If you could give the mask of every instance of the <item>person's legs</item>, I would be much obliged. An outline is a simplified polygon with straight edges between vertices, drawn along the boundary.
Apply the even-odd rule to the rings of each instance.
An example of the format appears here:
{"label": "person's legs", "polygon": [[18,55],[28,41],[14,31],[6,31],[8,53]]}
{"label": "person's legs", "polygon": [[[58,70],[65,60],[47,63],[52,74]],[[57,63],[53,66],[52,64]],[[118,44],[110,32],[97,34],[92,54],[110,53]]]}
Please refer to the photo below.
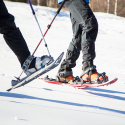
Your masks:
{"label": "person's legs", "polygon": [[[76,66],[76,60],[78,59],[80,52],[81,48],[82,49],[83,55],[83,70],[85,70],[91,66],[93,65],[93,61],[95,57],[95,42],[98,30],[98,24],[96,19],[93,13],[88,5],[89,4],[82,0],[70,0],[66,5],[70,13],[71,22],[72,22],[73,37],[72,41],[71,41],[68,49],[67,52],[65,60],[63,61],[60,67],[59,72],[58,74],[62,74],[60,73],[66,74],[67,71],[72,71],[72,68]],[[67,76],[68,75],[64,76],[67,77]],[[69,73],[68,74],[69,76]]]}
{"label": "person's legs", "polygon": [[4,35],[3,36],[7,44],[15,54],[16,55],[18,59],[21,64],[22,65],[26,59],[30,54],[30,52],[24,39],[19,29],[19,28],[16,27],[14,20],[14,16],[8,13],[7,9],[3,1],[0,1],[0,33]]}
{"label": "person's legs", "polygon": [[[88,4],[85,0],[69,0],[73,2],[68,6],[68,8],[71,14],[73,14],[73,18],[82,30],[81,39],[81,48],[83,55],[83,65],[82,69],[84,74],[83,73],[82,79],[85,81],[95,83],[100,83],[104,82],[108,80],[108,77],[104,74],[106,73],[99,74],[96,69],[96,66],[93,65],[93,61],[96,55],[95,52],[95,43],[98,32],[98,23],[96,18],[93,13]],[[75,36],[74,39],[76,38]]]}
{"label": "person's legs", "polygon": [[[98,30],[98,24],[96,19],[93,13],[88,4],[85,0],[72,0],[72,2],[69,6],[68,8],[71,13],[72,15],[73,13],[73,17],[77,24],[78,24],[82,31],[81,38],[81,48],[83,55],[83,70],[85,70],[91,66],[93,65],[93,61],[95,57],[95,41],[97,36]],[[74,38],[75,40],[75,35]]]}

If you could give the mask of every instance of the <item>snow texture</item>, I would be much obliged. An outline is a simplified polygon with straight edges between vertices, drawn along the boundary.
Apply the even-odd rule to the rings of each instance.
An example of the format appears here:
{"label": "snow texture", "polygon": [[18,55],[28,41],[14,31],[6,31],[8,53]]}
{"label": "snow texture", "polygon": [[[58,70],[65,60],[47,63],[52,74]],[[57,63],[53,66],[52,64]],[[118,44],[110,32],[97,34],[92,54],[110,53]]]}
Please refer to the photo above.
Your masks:
{"label": "snow texture", "polygon": [[[125,125],[125,67],[124,69],[125,61],[125,18],[119,17],[111,14],[103,13],[95,13],[98,20],[99,26],[99,31],[98,36],[96,42],[96,58],[94,63],[97,67],[98,72],[106,72],[110,79],[118,77],[118,81],[110,86],[106,86],[97,88],[77,89],[70,87],[63,86],[59,85],[55,85],[43,82],[37,79],[26,85],[26,86],[15,89],[10,92],[5,91],[11,87],[11,80],[14,79],[14,76],[19,76],[21,72],[21,68],[17,58],[7,45],[4,40],[2,35],[0,35],[0,59],[1,57],[0,66],[0,124],[3,125]],[[19,27],[26,41],[31,52],[32,53],[42,37],[34,17],[28,4],[22,3],[9,2],[5,2],[9,12],[15,16],[15,20],[17,27]],[[52,27],[48,32],[45,38],[49,49],[52,56],[56,59],[62,51],[66,52],[66,51],[70,42],[72,38],[72,31],[71,24],[69,16],[69,12],[62,10],[53,23]],[[47,30],[47,25],[50,23],[54,16],[57,10],[52,8],[37,6],[33,6],[34,8],[43,33]],[[73,70],[74,76],[82,74],[82,52],[77,62],[77,66]],[[44,45],[44,40],[35,54],[37,56],[48,55],[47,51]],[[55,77],[59,67],[58,67],[48,73],[47,74],[51,77]]]}

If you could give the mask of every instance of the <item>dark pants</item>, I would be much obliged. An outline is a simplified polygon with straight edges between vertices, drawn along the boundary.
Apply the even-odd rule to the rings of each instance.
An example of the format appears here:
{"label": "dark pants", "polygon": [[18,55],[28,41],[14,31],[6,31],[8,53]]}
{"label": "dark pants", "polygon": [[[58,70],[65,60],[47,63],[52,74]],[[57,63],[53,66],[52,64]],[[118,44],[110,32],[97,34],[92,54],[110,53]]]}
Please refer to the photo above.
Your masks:
{"label": "dark pants", "polygon": [[72,71],[72,68],[76,66],[76,61],[78,58],[80,54],[81,49],[82,50],[83,56],[83,65],[82,69],[85,70],[91,66],[93,65],[93,61],[95,57],[95,41],[97,36],[98,30],[98,24],[96,19],[93,13],[88,4],[85,0],[70,0],[66,2],[64,6],[66,6],[68,9],[70,13],[70,17],[72,25],[73,36],[72,40],[69,45],[66,55],[66,57],[63,61],[60,67],[59,72],[64,71]]}
{"label": "dark pants", "polygon": [[25,41],[19,29],[20,28],[17,28],[14,22],[14,16],[8,13],[7,9],[3,1],[4,0],[0,0],[0,33],[4,35],[3,36],[6,42],[13,52],[14,52],[18,59],[21,64],[22,65],[26,59],[30,54],[29,50]]}

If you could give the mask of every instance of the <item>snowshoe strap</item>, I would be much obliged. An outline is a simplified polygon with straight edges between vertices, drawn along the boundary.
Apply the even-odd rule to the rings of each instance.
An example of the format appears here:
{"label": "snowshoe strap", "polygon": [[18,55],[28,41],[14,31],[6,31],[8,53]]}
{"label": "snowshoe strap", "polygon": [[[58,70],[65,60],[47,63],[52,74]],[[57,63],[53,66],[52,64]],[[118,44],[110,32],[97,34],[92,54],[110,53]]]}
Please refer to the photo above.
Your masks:
{"label": "snowshoe strap", "polygon": [[34,58],[34,56],[30,56],[32,55],[28,56],[28,57],[25,61],[22,66],[22,68],[24,72],[27,71],[27,70],[29,67],[31,63]]}
{"label": "snowshoe strap", "polygon": [[103,78],[103,82],[106,82],[105,75],[106,73],[104,71],[103,73],[99,73],[96,80],[99,85],[98,80],[100,76]]}
{"label": "snowshoe strap", "polygon": [[71,84],[75,84],[73,85],[78,84],[82,84],[83,82],[84,81],[80,78],[78,77],[80,76],[75,76],[77,77],[73,77],[75,78],[67,83]]}
{"label": "snowshoe strap", "polygon": [[44,80],[49,81],[57,82],[56,79],[50,78],[49,77],[48,75],[43,78]]}
{"label": "snowshoe strap", "polygon": [[92,66],[81,74],[80,77],[81,79],[84,74],[89,74],[87,73],[93,70],[96,70],[96,66],[94,65]]}
{"label": "snowshoe strap", "polygon": [[[68,83],[69,82],[66,78],[69,76],[73,75],[72,71],[62,71],[64,72],[59,72],[56,77],[56,81],[60,82],[61,81],[65,82],[63,83]],[[64,78],[61,78],[62,77]]]}
{"label": "snowshoe strap", "polygon": [[67,78],[63,78],[56,76],[56,81],[59,82],[63,81],[63,83],[67,83],[70,82],[65,79]]}

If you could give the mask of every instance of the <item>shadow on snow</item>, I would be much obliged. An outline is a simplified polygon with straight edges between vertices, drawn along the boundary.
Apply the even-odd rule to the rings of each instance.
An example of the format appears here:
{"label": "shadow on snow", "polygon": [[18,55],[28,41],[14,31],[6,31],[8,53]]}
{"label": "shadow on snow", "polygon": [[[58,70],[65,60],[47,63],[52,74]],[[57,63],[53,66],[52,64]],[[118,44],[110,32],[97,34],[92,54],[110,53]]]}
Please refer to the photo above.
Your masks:
{"label": "shadow on snow", "polygon": [[[116,91],[112,90],[109,90],[97,88],[89,88],[85,90],[91,90],[89,91],[85,91],[87,92],[94,95],[105,97],[114,99],[121,100],[125,101],[125,97],[115,96],[117,95],[111,95],[114,94],[125,94],[125,92]],[[107,94],[107,93],[111,93],[112,94]],[[102,92],[104,93],[101,93]]]}
{"label": "shadow on snow", "polygon": [[86,89],[86,90],[89,89],[87,90],[96,91],[109,93],[114,93],[121,94],[125,94],[125,92],[116,91],[112,90],[103,89],[99,88],[96,88],[92,87],[94,88],[91,87],[87,88]]}
{"label": "shadow on snow", "polygon": [[103,107],[99,106],[90,105],[77,103],[64,101],[58,100],[54,100],[50,99],[40,98],[32,96],[30,96],[22,94],[11,93],[5,92],[0,92],[0,96],[7,97],[20,98],[33,99],[45,101],[56,103],[68,105],[74,106],[85,107],[99,109],[113,112],[123,114],[125,114],[125,111],[117,110]]}

